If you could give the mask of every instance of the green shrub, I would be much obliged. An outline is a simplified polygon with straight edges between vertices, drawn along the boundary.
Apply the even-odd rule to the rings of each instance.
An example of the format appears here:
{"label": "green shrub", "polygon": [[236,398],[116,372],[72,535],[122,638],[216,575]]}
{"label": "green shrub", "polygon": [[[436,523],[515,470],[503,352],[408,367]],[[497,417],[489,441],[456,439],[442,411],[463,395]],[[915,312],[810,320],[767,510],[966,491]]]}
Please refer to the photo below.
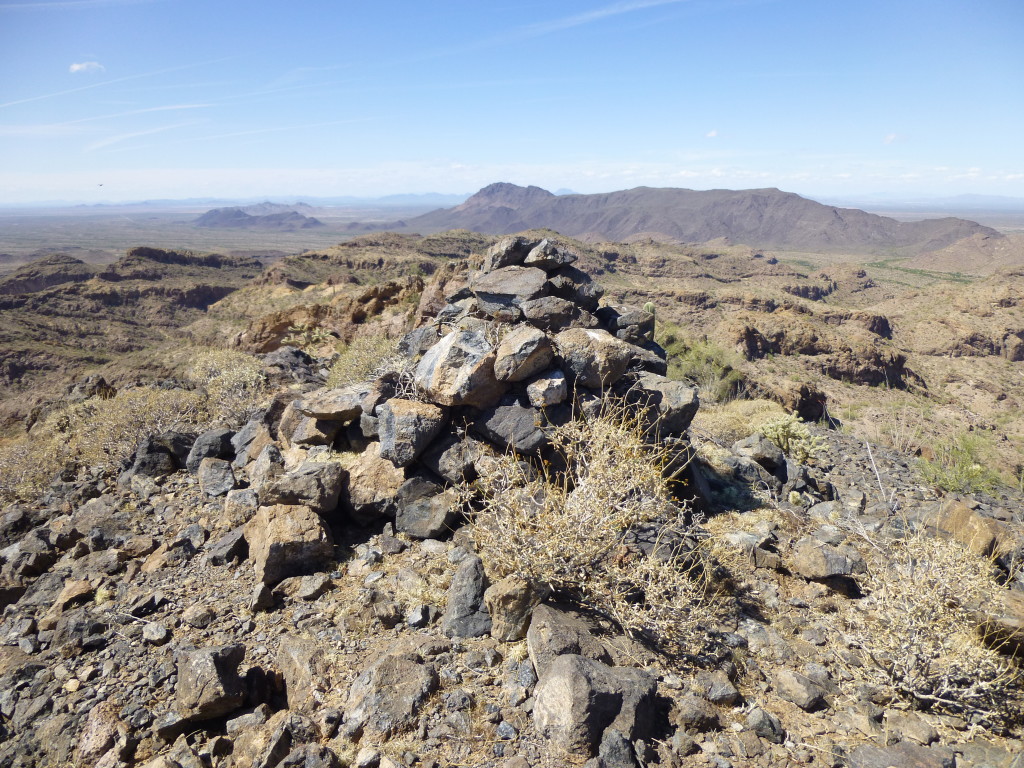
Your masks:
{"label": "green shrub", "polygon": [[919,469],[924,480],[930,484],[951,492],[991,492],[1000,484],[1000,478],[997,472],[989,466],[989,457],[990,447],[984,439],[976,433],[965,432],[935,447],[935,459],[922,459],[919,464]]}
{"label": "green shrub", "polygon": [[744,387],[745,377],[739,368],[742,362],[738,356],[708,340],[686,339],[678,325],[666,322],[660,326],[656,339],[666,351],[668,363],[668,378],[691,381],[697,387],[704,401],[725,402],[737,396]]}
{"label": "green shrub", "polygon": [[775,418],[761,425],[758,430],[762,435],[777,445],[785,454],[801,464],[806,464],[814,461],[822,446],[822,441],[811,434],[807,425],[795,414],[788,414]]}

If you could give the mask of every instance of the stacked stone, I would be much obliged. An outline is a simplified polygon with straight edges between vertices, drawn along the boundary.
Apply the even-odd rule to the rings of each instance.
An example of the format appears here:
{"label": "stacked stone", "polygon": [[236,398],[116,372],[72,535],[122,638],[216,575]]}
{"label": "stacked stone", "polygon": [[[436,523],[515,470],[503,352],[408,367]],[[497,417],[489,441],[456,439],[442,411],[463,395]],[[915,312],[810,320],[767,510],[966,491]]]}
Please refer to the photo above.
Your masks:
{"label": "stacked stone", "polygon": [[[328,566],[331,554],[330,528],[341,510],[358,523],[393,520],[397,530],[416,538],[441,538],[451,533],[461,505],[453,486],[480,475],[494,456],[510,450],[527,457],[544,453],[549,427],[571,419],[581,409],[598,408],[602,395],[611,393],[638,408],[658,439],[683,435],[699,405],[695,389],[666,378],[665,352],[653,341],[654,315],[639,308],[599,304],[604,290],[574,265],[577,255],[546,240],[531,240],[520,236],[503,239],[487,253],[481,269],[450,295],[435,319],[410,333],[401,343],[412,359],[407,376],[391,373],[376,380],[335,389],[318,388],[284,405],[278,418],[252,422],[232,438],[234,475],[248,478],[249,488],[227,491],[227,507],[259,508],[245,532],[258,573],[269,587],[281,579]],[[228,459],[211,455],[200,462],[200,476],[210,475],[210,487],[220,494],[226,486],[211,479],[229,477]],[[315,460],[320,445],[359,450],[356,460],[345,465]]]}

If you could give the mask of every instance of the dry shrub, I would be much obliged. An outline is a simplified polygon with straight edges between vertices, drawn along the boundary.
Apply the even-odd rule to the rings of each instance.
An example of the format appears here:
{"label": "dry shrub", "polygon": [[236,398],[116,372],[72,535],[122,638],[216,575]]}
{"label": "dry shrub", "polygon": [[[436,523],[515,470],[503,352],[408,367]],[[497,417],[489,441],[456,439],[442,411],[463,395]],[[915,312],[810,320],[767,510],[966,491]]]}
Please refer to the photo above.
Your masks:
{"label": "dry shrub", "polygon": [[169,389],[145,386],[122,390],[110,399],[94,398],[56,408],[34,426],[30,435],[9,442],[0,449],[0,502],[32,498],[44,491],[55,475],[67,469],[90,466],[112,471],[129,458],[143,438],[166,431],[200,431],[216,424],[244,422],[265,394],[265,380],[258,361],[246,353],[212,349],[197,353],[187,376],[191,383],[202,386],[201,390]]}
{"label": "dry shrub", "polygon": [[85,467],[114,468],[130,457],[141,440],[152,434],[170,430],[194,429],[204,421],[206,401],[199,392],[138,387],[118,392],[116,397],[108,399],[93,398],[54,410],[42,422],[35,425],[31,434],[11,442],[0,453],[0,501],[29,499],[44,491],[55,475],[68,468]]}
{"label": "dry shrub", "polygon": [[[700,546],[694,547],[695,527],[687,520],[687,512],[672,499],[663,470],[673,458],[665,447],[645,444],[642,423],[609,406],[601,415],[569,422],[550,430],[551,446],[565,470],[557,472],[549,461],[537,469],[511,454],[497,459],[473,489],[483,500],[474,518],[474,537],[489,574],[496,579],[513,574],[527,580],[542,592],[552,592],[612,618],[631,636],[648,638],[669,650],[691,649],[715,614],[719,604],[709,588],[709,568]],[[647,523],[660,532],[645,550],[631,542],[631,533]]]}
{"label": "dry shrub", "polygon": [[406,360],[399,355],[397,347],[398,341],[382,333],[358,335],[342,350],[330,369],[327,383],[328,387],[341,387],[346,385],[365,381],[387,370],[398,369]]}
{"label": "dry shrub", "polygon": [[260,361],[252,355],[235,350],[209,349],[197,354],[188,372],[189,381],[205,390],[207,397],[204,407],[206,419],[211,423],[222,422],[238,427],[248,421],[267,393],[266,377]]}
{"label": "dry shrub", "polygon": [[772,420],[786,415],[784,409],[777,403],[767,400],[745,400],[741,399],[719,404],[707,404],[703,402],[694,418],[690,429],[691,433],[721,445],[729,445],[758,431],[761,426]]}
{"label": "dry shrub", "polygon": [[986,646],[971,615],[972,608],[986,603],[999,587],[992,578],[992,563],[965,550],[958,542],[914,532],[875,551],[874,562],[862,585],[868,596],[858,601],[848,601],[843,616],[846,638],[858,652],[862,663],[849,669],[856,681],[878,688],[914,707],[967,716],[973,722],[986,728],[1000,728],[1020,721],[1024,706],[1019,663]]}

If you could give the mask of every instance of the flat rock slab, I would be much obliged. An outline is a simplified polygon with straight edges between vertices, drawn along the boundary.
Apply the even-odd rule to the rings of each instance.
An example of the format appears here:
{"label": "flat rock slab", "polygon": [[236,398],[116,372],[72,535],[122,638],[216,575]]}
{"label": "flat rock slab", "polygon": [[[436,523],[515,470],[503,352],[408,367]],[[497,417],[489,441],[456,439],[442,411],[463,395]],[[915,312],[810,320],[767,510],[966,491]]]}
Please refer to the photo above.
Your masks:
{"label": "flat rock slab", "polygon": [[486,273],[478,273],[471,278],[470,287],[479,302],[481,310],[490,315],[517,307],[521,302],[538,298],[548,293],[547,273],[535,267],[509,266]]}

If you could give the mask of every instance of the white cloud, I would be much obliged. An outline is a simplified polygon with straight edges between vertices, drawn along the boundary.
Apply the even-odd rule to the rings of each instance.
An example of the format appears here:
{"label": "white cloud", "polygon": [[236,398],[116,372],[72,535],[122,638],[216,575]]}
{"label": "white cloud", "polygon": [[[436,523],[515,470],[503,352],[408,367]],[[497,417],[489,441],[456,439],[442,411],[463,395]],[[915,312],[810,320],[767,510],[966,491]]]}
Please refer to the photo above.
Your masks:
{"label": "white cloud", "polygon": [[887,145],[894,143],[898,137],[896,133],[891,133],[886,135],[883,139],[883,143]]}
{"label": "white cloud", "polygon": [[719,135],[717,129],[712,129],[705,134],[706,138],[715,138]]}
{"label": "white cloud", "polygon": [[105,67],[97,61],[86,61],[82,62],[72,63],[69,68],[69,72],[72,74],[83,73],[97,73],[105,71]]}

